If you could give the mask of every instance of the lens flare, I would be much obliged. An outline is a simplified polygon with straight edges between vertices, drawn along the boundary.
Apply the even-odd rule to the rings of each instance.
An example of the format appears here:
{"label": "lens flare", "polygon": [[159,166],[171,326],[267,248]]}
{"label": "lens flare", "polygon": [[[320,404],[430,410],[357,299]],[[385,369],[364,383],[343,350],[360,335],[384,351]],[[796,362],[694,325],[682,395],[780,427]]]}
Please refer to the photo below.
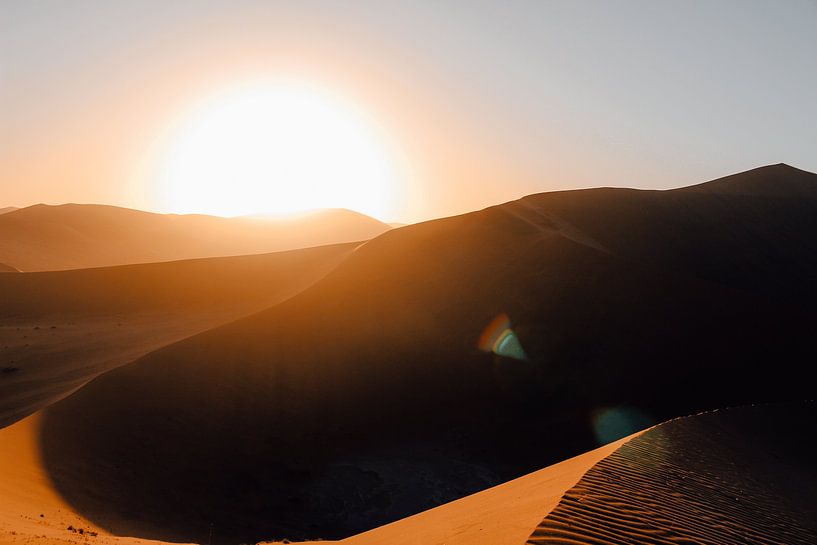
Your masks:
{"label": "lens flare", "polygon": [[599,445],[604,445],[642,430],[655,424],[654,420],[641,411],[633,407],[625,406],[617,406],[598,409],[594,411],[591,417],[594,432]]}
{"label": "lens flare", "polygon": [[524,361],[528,359],[527,355],[523,349],[518,337],[511,328],[511,323],[507,314],[501,313],[494,318],[483,331],[478,342],[478,347],[485,352],[491,352],[497,355]]}

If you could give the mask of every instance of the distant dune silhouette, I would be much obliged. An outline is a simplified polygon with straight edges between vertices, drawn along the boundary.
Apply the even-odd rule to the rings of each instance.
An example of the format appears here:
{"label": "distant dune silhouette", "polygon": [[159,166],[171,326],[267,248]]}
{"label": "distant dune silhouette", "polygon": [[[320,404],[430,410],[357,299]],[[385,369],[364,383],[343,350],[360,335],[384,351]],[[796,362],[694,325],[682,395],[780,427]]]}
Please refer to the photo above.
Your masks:
{"label": "distant dune silhouette", "polygon": [[55,206],[41,204],[1,214],[0,219],[0,262],[24,271],[60,270],[207,257],[264,253],[319,245],[367,240],[389,230],[388,225],[365,215],[342,209],[319,210],[286,220],[276,220],[245,217],[225,218],[211,216],[158,214],[110,206],[70,204]]}
{"label": "distant dune silhouette", "polygon": [[[140,537],[203,542],[214,524],[214,541],[228,543],[283,537],[340,537],[362,531],[513,478],[665,419],[725,405],[806,398],[815,395],[810,376],[817,352],[812,316],[817,293],[817,175],[776,164],[701,185],[668,192],[608,188],[539,194],[477,212],[392,230],[361,246],[318,283],[272,308],[164,348],[102,376],[44,412],[41,440],[46,467],[60,494],[81,513],[118,534],[139,530]],[[476,346],[489,323],[512,327],[495,335],[492,354]],[[507,358],[503,343],[510,338],[522,348]],[[88,466],[95,468],[92,482],[81,479]]]}
{"label": "distant dune silhouette", "polygon": [[5,214],[16,210],[19,208],[13,207],[0,207],[0,215]]}

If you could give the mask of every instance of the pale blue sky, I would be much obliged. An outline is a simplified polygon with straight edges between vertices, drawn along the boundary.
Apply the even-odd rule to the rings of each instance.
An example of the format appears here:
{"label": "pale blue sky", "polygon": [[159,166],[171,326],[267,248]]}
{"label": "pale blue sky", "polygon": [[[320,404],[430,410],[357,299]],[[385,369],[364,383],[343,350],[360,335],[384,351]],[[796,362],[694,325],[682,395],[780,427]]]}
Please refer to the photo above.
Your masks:
{"label": "pale blue sky", "polygon": [[208,88],[238,78],[282,71],[333,86],[368,107],[400,143],[415,169],[417,189],[391,221],[409,221],[461,212],[544,190],[604,185],[661,188],[690,184],[768,163],[785,162],[808,170],[817,171],[817,4],[813,1],[573,1],[443,2],[97,1],[0,1],[0,205],[26,205],[35,202],[105,202],[149,209],[152,205],[129,177],[163,120]]}

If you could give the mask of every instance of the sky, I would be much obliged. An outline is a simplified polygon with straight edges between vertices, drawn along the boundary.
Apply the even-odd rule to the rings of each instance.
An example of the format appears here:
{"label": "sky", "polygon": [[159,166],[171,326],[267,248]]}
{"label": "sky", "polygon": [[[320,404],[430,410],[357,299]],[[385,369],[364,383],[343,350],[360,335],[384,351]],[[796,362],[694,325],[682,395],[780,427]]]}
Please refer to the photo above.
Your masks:
{"label": "sky", "polygon": [[0,206],[74,202],[100,203],[167,212],[182,211],[158,198],[156,168],[150,167],[185,112],[211,94],[240,82],[282,77],[333,93],[363,115],[399,159],[400,179],[392,182],[396,202],[380,214],[385,221],[411,222],[470,211],[537,192],[595,186],[619,186],[661,189],[693,184],[765,164],[782,162],[817,172],[817,4],[814,0],[764,1],[469,1],[453,2],[325,1],[64,1],[0,0]]}

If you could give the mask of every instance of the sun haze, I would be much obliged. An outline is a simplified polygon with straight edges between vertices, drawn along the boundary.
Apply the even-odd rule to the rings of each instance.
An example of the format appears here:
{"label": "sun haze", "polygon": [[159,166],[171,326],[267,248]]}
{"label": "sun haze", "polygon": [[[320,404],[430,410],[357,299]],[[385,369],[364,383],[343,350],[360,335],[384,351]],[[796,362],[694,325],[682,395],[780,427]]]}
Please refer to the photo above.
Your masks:
{"label": "sun haze", "polygon": [[228,216],[259,214],[289,214],[317,208],[347,208],[380,218],[392,216],[403,179],[400,153],[369,117],[357,106],[314,86],[288,81],[256,81],[229,88],[203,99],[173,124],[157,148],[151,171],[141,173],[152,184],[160,208],[179,213],[201,213]]}

